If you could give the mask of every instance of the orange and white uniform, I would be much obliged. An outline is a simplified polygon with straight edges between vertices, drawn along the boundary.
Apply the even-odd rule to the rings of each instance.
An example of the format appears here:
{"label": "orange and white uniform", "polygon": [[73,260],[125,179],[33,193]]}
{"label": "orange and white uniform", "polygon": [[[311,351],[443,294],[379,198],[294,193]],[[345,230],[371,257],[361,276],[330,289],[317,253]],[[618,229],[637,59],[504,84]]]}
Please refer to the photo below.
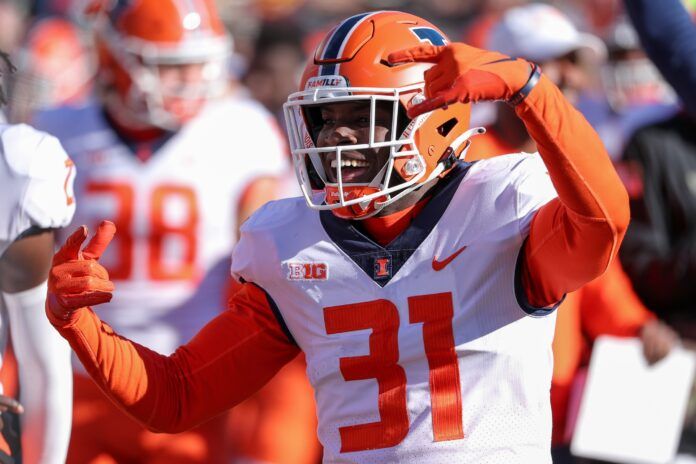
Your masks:
{"label": "orange and white uniform", "polygon": [[[228,262],[237,229],[237,211],[246,189],[257,178],[284,174],[288,168],[284,146],[267,112],[256,102],[236,97],[231,97],[222,101],[210,103],[204,111],[182,129],[156,144],[126,145],[107,122],[100,107],[94,106],[81,111],[78,117],[59,127],[46,122],[46,128],[59,138],[71,154],[81,173],[75,184],[75,195],[82,200],[72,223],[95,227],[103,217],[109,218],[119,227],[119,237],[102,260],[119,288],[119,295],[103,308],[105,319],[119,332],[161,353],[168,354],[187,341],[208,321],[219,313],[228,274]],[[50,117],[65,118],[60,110]],[[150,151],[139,158],[138,150]]]}
{"label": "orange and white uniform", "polygon": [[[285,149],[268,113],[257,103],[236,96],[210,104],[182,129],[157,144],[127,145],[109,125],[100,106],[94,105],[79,109],[62,109],[43,114],[39,120],[46,129],[58,136],[73,154],[81,173],[75,184],[75,195],[81,200],[73,223],[95,226],[104,216],[113,220],[120,229],[119,240],[103,260],[121,292],[103,311],[102,315],[115,329],[161,353],[168,354],[187,341],[223,308],[228,283],[229,257],[236,237],[238,212],[248,187],[257,178],[284,174],[288,169]],[[163,448],[177,455],[171,445],[143,432],[131,419],[118,412],[103,396],[77,362],[75,416],[69,462],[88,462],[102,450],[120,460],[132,459],[131,450],[146,460],[145,450],[164,459]],[[178,452],[191,462],[206,454],[206,447],[214,446],[224,453],[222,417],[215,426],[208,426],[203,444],[197,436],[189,446],[181,436],[177,441],[183,448],[194,451]],[[119,430],[119,434],[106,434],[106,428]],[[137,440],[138,446],[124,445]]]}
{"label": "orange and white uniform", "polygon": [[[494,463],[527,462],[550,463],[551,421],[549,394],[552,366],[553,307],[566,294],[606,271],[629,222],[626,195],[596,134],[544,76],[516,110],[538,145],[545,169],[536,157],[522,154],[478,162],[465,171],[455,168],[392,245],[381,247],[355,229],[355,224],[304,209],[296,199],[270,204],[247,222],[233,261],[233,272],[246,281],[230,301],[230,307],[169,357],[117,336],[88,309],[79,309],[66,320],[48,316],[70,343],[93,378],[110,397],[153,430],[173,432],[184,430],[237,404],[268,381],[286,363],[304,349],[318,405],[319,431],[327,462],[471,462]],[[555,199],[549,178],[559,196]]]}
{"label": "orange and white uniform", "polygon": [[[516,456],[523,462],[544,462],[551,422],[547,390],[552,370],[551,344],[555,314],[547,310],[541,318],[515,292],[517,258],[535,212],[556,195],[541,159],[531,155],[517,155],[455,168],[403,234],[385,247],[375,244],[328,211],[317,215],[300,198],[270,203],[245,223],[233,260],[233,274],[266,290],[292,338],[307,356],[307,372],[316,393],[320,440],[324,447],[324,462],[373,462],[467,460],[474,462],[510,462],[510,450],[493,451],[491,444],[499,440],[516,445],[539,443],[543,446],[526,445]],[[491,405],[482,398],[494,390],[501,396]],[[498,426],[502,420],[511,425],[503,431]],[[267,259],[255,258],[264,249]]]}

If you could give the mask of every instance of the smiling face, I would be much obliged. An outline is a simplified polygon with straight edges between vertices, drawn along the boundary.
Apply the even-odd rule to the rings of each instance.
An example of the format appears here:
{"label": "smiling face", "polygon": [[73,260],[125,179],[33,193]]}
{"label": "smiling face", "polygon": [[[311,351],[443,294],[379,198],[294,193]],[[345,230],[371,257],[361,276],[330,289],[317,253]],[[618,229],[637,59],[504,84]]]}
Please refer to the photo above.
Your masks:
{"label": "smiling face", "polygon": [[[370,102],[342,102],[322,105],[314,109],[315,115],[312,129],[317,147],[326,147],[363,144],[369,143],[370,131]],[[342,182],[347,183],[368,183],[374,179],[387,162],[389,158],[389,147],[341,151],[341,166]],[[374,137],[374,142],[382,142],[391,138],[392,114],[392,102],[378,102],[376,106]],[[335,151],[322,154],[322,164],[329,182],[336,183],[338,178],[337,171],[338,164]]]}

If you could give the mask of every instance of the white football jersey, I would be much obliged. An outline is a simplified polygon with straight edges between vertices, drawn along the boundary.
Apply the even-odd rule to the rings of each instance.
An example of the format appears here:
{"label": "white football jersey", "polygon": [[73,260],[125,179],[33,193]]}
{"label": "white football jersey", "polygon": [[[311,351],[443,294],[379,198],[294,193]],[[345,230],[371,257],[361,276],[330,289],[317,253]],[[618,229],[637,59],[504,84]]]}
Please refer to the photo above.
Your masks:
{"label": "white football jersey", "polygon": [[[69,223],[75,211],[73,188],[75,173],[74,165],[56,138],[23,124],[17,125],[0,124],[0,183],[2,187],[0,199],[0,257],[8,247],[24,233],[34,228],[46,229],[63,227]],[[7,341],[7,317],[4,300],[0,297],[0,366],[4,355],[4,351]]]}
{"label": "white football jersey", "polygon": [[74,189],[79,202],[73,225],[85,224],[93,231],[102,219],[112,220],[117,228],[116,236],[100,261],[107,268],[116,288],[112,302],[98,306],[99,315],[121,334],[158,352],[168,354],[187,341],[206,323],[225,308],[230,254],[237,235],[237,209],[246,188],[257,177],[284,174],[288,163],[283,142],[268,112],[255,102],[239,98],[230,98],[209,105],[193,120],[158,146],[147,160],[137,156],[137,149],[127,145],[109,125],[99,105],[43,115],[39,120],[62,141],[71,154],[80,172]]}
{"label": "white football jersey", "polygon": [[308,209],[301,198],[268,203],[242,226],[242,237],[233,255],[232,274],[262,287],[271,297],[288,332],[307,356],[307,374],[315,390],[319,420],[318,433],[324,448],[325,463],[415,463],[550,464],[551,415],[549,394],[553,364],[551,347],[556,313],[527,306],[517,270],[520,253],[536,210],[556,196],[546,169],[538,155],[519,154],[459,165],[446,182],[437,186],[432,198],[401,236],[384,248],[363,235],[353,223],[336,218],[330,211],[319,212]]}
{"label": "white football jersey", "polygon": [[75,204],[73,192],[73,182],[75,175],[74,165],[56,138],[23,124],[15,125],[0,124],[0,185],[2,185],[2,195],[0,199],[0,256],[15,239],[32,227],[45,228],[56,228],[63,227],[69,223],[75,210]]}

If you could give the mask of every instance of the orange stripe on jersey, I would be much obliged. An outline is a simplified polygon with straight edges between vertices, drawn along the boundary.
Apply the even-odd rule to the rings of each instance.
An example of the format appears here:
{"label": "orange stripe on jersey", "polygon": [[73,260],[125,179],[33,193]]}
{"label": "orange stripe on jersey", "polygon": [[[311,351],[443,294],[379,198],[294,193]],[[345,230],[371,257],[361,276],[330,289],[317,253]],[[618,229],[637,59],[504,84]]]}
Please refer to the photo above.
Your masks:
{"label": "orange stripe on jersey", "polygon": [[70,184],[70,180],[75,170],[74,167],[74,162],[69,158],[65,160],[65,166],[67,170],[66,178],[65,179],[63,188],[66,196],[66,204],[69,206],[74,203],[74,197],[72,193],[71,188],[69,189]]}
{"label": "orange stripe on jersey", "polygon": [[408,303],[411,323],[423,322],[423,340],[429,367],[434,441],[445,441],[461,439],[465,437],[462,421],[462,397],[458,359],[455,348],[452,320],[454,315],[452,294],[448,292],[439,294],[408,297]]}

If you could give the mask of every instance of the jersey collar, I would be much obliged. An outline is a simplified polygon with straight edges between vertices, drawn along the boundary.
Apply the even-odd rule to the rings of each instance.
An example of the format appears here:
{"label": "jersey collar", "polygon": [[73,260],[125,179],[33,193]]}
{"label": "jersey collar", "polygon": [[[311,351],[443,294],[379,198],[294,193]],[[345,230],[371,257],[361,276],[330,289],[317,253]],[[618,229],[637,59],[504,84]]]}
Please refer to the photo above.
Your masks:
{"label": "jersey collar", "polygon": [[379,285],[383,287],[392,279],[415,251],[428,236],[440,219],[449,205],[459,185],[466,175],[472,163],[459,161],[448,175],[441,179],[433,189],[431,196],[428,202],[405,230],[387,245],[382,246],[374,241],[355,227],[353,221],[338,218],[329,210],[320,211],[320,221],[327,234],[336,245],[351,258],[351,260]]}

